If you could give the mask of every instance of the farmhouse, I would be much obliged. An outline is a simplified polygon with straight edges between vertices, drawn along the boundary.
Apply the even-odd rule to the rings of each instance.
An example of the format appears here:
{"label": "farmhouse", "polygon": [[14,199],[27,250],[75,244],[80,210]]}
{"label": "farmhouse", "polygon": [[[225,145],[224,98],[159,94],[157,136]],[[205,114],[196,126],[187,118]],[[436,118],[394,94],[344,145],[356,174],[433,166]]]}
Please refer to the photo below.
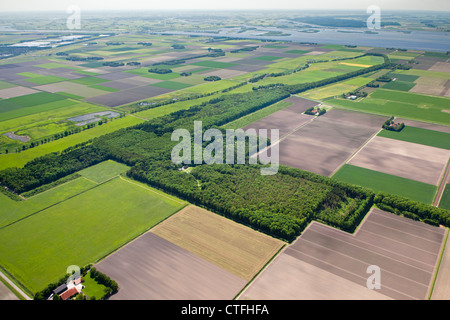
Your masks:
{"label": "farmhouse", "polygon": [[59,286],[55,289],[53,290],[53,294],[51,295],[49,299],[52,299],[55,294],[60,296],[62,300],[66,300],[78,293],[80,293],[83,287],[81,283],[81,277],[79,277],[68,283],[65,283]]}
{"label": "farmhouse", "polygon": [[78,291],[77,287],[72,287],[72,288],[67,290],[60,295],[62,299],[62,300],[66,300],[73,296],[74,295],[80,292],[81,291]]}

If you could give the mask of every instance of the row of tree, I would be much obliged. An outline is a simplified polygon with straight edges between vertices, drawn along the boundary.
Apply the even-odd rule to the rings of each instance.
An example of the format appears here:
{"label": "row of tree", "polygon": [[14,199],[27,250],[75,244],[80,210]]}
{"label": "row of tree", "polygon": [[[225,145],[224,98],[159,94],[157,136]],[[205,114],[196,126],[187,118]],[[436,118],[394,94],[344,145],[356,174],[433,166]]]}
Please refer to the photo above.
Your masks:
{"label": "row of tree", "polygon": [[432,206],[403,197],[396,195],[382,193],[378,193],[374,199],[374,203],[382,210],[397,214],[402,215],[415,220],[419,220],[426,223],[434,225],[443,225],[450,228],[450,214],[448,210]]}

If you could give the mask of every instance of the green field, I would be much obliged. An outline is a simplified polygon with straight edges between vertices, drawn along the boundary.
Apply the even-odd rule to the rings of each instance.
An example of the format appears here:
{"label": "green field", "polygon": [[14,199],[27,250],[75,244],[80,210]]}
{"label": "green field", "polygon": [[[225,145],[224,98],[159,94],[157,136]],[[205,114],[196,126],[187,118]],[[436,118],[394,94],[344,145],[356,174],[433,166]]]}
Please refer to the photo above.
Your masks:
{"label": "green field", "polygon": [[79,178],[68,182],[55,188],[50,189],[29,198],[25,201],[20,201],[20,202],[12,200],[1,192],[0,195],[1,213],[0,218],[0,228],[24,218],[48,207],[54,204],[64,200],[79,193],[87,190],[97,185],[93,182],[83,178]]}
{"label": "green field", "polygon": [[0,154],[0,170],[10,167],[23,167],[28,162],[40,156],[53,152],[58,152],[75,145],[114,131],[127,127],[135,125],[144,121],[145,120],[132,116],[129,116],[109,122],[105,125],[99,126],[81,132],[76,134],[70,135],[61,139],[52,141],[48,143],[18,153]]}
{"label": "green field", "polygon": [[437,131],[414,127],[409,126],[405,126],[405,128],[399,132],[396,132],[388,130],[381,130],[378,136],[394,139],[415,143],[421,144],[444,149],[450,150],[450,134],[448,133]]}
{"label": "green field", "polygon": [[49,103],[64,100],[68,98],[54,94],[43,92],[39,92],[31,94],[12,98],[6,99],[0,101],[0,113],[18,109],[16,108],[31,107]]}
{"label": "green field", "polygon": [[[174,213],[185,205],[182,201],[128,179],[117,177],[100,184],[96,184],[88,190],[35,213],[17,222],[0,229],[0,264],[32,293],[41,290],[48,284],[61,278],[69,265],[76,265],[83,266],[89,263],[93,263],[139,235],[163,219]],[[113,169],[110,173],[115,176],[117,170]],[[48,191],[33,198],[45,195]],[[16,204],[20,206],[24,201]],[[53,188],[58,189],[65,185]]]}
{"label": "green field", "polygon": [[92,112],[103,111],[106,109],[105,108],[92,104],[78,101],[70,99],[60,101],[36,106],[32,108],[26,108],[8,112],[1,114],[0,128],[0,132],[16,130],[25,130],[31,127],[40,126],[43,124],[53,123],[66,120],[68,118]]}
{"label": "green field", "polygon": [[105,182],[109,179],[116,176],[126,172],[130,168],[123,164],[110,160],[98,164],[82,170],[77,173],[88,179],[97,183],[101,183]]}
{"label": "green field", "polygon": [[406,92],[390,90],[384,90],[380,88],[375,91],[365,98],[358,101],[351,101],[347,99],[335,99],[327,101],[327,103],[347,108],[379,114],[391,116],[403,117],[408,119],[419,120],[449,125],[450,123],[450,113],[441,110],[450,110],[449,100],[447,98],[430,96]]}
{"label": "green field", "polygon": [[392,81],[388,83],[383,86],[383,89],[397,90],[402,91],[408,91],[414,87],[415,85],[415,83],[411,82],[396,80],[397,81]]}
{"label": "green field", "polygon": [[153,86],[168,89],[175,90],[179,90],[187,88],[193,85],[190,84],[172,81],[163,81],[161,82],[150,85]]}
{"label": "green field", "polygon": [[216,68],[220,69],[235,66],[238,64],[223,62],[207,60],[204,60],[206,61],[201,61],[193,63],[190,65],[199,66],[212,68]]}
{"label": "green field", "polygon": [[108,288],[101,284],[100,284],[94,279],[90,276],[90,272],[86,273],[88,274],[82,279],[84,280],[83,284],[86,288],[83,288],[83,293],[85,293],[89,298],[90,299],[95,298],[96,300],[100,300],[105,294],[105,290]]}
{"label": "green field", "polygon": [[44,85],[68,80],[69,79],[61,77],[55,76],[37,76],[24,80],[35,84],[37,84]]}
{"label": "green field", "polygon": [[396,176],[351,165],[345,163],[333,176],[334,179],[345,182],[369,188],[376,192],[382,192],[394,194],[406,197],[413,200],[422,202],[427,204],[431,204],[435,196],[437,187],[435,186],[412,180]]}
{"label": "green field", "polygon": [[447,184],[446,186],[443,194],[439,204],[439,207],[442,208],[449,210],[450,210],[450,184]]}
{"label": "green field", "polygon": [[306,50],[288,50],[290,51],[286,51],[285,53],[296,54],[302,55],[308,53],[312,51]]}
{"label": "green field", "polygon": [[283,59],[283,57],[273,56],[261,56],[253,58],[254,60],[269,61],[274,61],[276,60]]}
{"label": "green field", "polygon": [[409,82],[413,82],[415,81],[420,77],[416,75],[411,75],[399,73],[393,73],[389,75],[394,78],[395,78],[400,81]]}
{"label": "green field", "polygon": [[317,100],[325,99],[326,98],[339,96],[353,91],[363,86],[371,81],[371,79],[362,77],[355,78],[336,83],[304,92],[298,95],[307,98]]}

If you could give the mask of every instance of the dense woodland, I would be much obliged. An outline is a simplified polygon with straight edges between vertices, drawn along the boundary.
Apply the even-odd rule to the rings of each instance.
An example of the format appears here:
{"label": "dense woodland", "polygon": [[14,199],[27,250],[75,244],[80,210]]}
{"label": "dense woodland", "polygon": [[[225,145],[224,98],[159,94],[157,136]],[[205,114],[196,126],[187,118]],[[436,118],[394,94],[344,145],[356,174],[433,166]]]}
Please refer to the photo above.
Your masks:
{"label": "dense woodland", "polygon": [[[300,170],[281,166],[277,174],[272,176],[261,176],[260,171],[261,165],[195,165],[189,173],[178,170],[182,165],[175,165],[171,160],[171,150],[178,143],[170,140],[173,130],[183,128],[194,134],[194,121],[202,121],[202,130],[216,128],[287,98],[293,94],[391,66],[389,60],[385,56],[385,63],[332,78],[310,83],[263,88],[250,92],[224,95],[198,105],[96,138],[88,143],[68,149],[58,154],[49,154],[31,161],[22,168],[10,168],[0,172],[0,184],[18,194],[23,193],[53,182],[85,168],[109,159],[124,163],[131,167],[128,174],[132,178],[144,182],[216,212],[237,220],[272,235],[291,241],[300,233],[309,221],[316,219],[347,231],[353,231],[373,204],[374,194],[362,188],[339,183],[335,180]],[[434,212],[432,207],[423,205],[420,209],[407,209],[410,213],[449,226],[449,212],[445,210]],[[392,207],[392,211],[400,207],[391,203],[388,196],[376,198],[378,204]]]}

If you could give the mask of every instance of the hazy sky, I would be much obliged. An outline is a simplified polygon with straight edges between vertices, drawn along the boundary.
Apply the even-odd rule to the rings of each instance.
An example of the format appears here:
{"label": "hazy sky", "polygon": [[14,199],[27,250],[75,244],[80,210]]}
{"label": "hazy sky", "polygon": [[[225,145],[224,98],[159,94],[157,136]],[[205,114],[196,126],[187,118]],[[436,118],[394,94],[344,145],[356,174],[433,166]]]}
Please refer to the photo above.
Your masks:
{"label": "hazy sky", "polygon": [[71,5],[76,5],[82,10],[154,10],[169,9],[182,10],[189,9],[194,10],[205,9],[209,10],[232,9],[291,9],[302,10],[321,9],[364,10],[371,5],[377,5],[383,10],[421,10],[450,11],[450,0],[444,0],[372,0],[288,0],[182,0],[165,0],[161,1],[143,0],[31,0],[16,0],[12,1],[4,0],[0,0],[0,11],[30,11],[39,10],[64,11]]}

